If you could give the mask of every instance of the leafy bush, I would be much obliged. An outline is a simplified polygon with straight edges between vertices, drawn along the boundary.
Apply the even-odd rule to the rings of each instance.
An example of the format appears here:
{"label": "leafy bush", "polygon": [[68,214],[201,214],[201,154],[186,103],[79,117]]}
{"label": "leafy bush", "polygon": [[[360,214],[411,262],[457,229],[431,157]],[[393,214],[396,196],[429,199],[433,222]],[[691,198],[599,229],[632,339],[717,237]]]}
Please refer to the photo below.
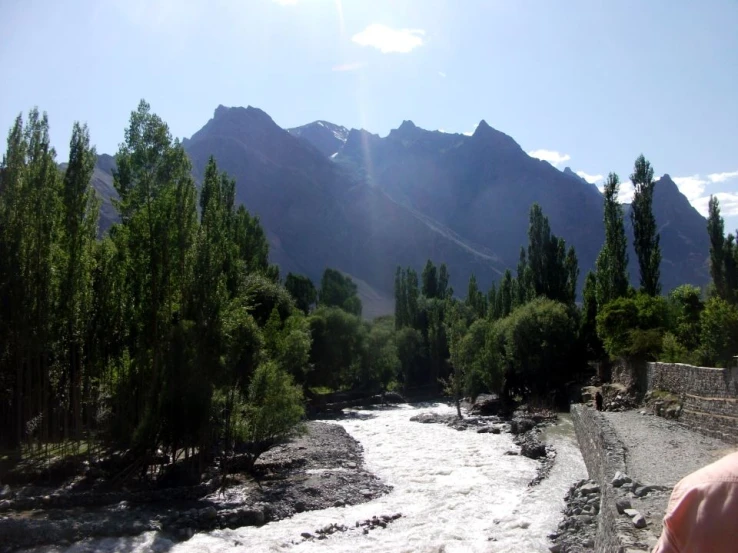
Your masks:
{"label": "leafy bush", "polygon": [[733,356],[738,354],[738,308],[718,297],[712,297],[706,304],[700,318],[701,326],[701,360],[703,364],[710,366],[725,367],[731,365]]}
{"label": "leafy bush", "polygon": [[653,358],[661,351],[661,340],[667,318],[667,308],[665,300],[661,298],[639,293],[632,297],[620,297],[606,304],[597,315],[597,332],[607,352],[612,359],[619,357]]}
{"label": "leafy bush", "polygon": [[573,353],[577,337],[577,320],[571,309],[564,304],[545,298],[538,298],[514,310],[508,317],[496,322],[489,338],[489,353],[492,366],[499,365],[493,369],[499,372],[501,363],[504,371],[508,394],[519,394],[525,397],[531,394],[542,397],[565,382],[574,367]]}
{"label": "leafy bush", "polygon": [[263,452],[291,435],[304,415],[301,389],[293,383],[292,378],[272,361],[260,364],[256,369],[249,385],[247,399],[243,408],[237,435],[244,443],[242,448],[249,456],[251,466]]}

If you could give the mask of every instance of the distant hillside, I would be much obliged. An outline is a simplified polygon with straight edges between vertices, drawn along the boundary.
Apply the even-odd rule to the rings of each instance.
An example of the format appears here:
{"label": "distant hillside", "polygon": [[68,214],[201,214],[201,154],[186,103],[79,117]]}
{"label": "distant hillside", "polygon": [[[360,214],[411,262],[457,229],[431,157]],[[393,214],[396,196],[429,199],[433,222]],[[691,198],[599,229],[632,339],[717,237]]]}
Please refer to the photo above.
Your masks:
{"label": "distant hillside", "polygon": [[317,148],[322,154],[329,157],[334,155],[342,148],[346,141],[348,136],[349,130],[342,126],[337,125],[324,121],[318,121],[299,127],[288,129],[289,133],[307,141]]}
{"label": "distant hillside", "polygon": [[[193,162],[195,176],[199,181],[210,156],[237,181],[237,200],[260,217],[270,241],[272,260],[281,266],[283,274],[294,270],[318,281],[324,267],[333,267],[353,276],[360,284],[367,314],[376,315],[391,311],[394,270],[398,264],[421,269],[428,258],[449,264],[454,289],[463,296],[469,276],[474,273],[484,289],[517,263],[520,246],[526,244],[530,204],[537,201],[549,217],[553,231],[575,246],[581,266],[581,280],[592,267],[603,242],[602,197],[597,188],[568,169],[559,171],[546,162],[529,157],[512,138],[481,121],[473,136],[422,130],[407,120],[385,137],[320,121],[285,131],[259,108],[228,108],[220,105],[205,126],[182,143]],[[653,209],[661,235],[663,291],[685,282],[702,285],[709,281],[706,223],[667,174],[657,181]],[[106,230],[117,216],[110,200],[116,196],[112,184],[113,157],[101,155],[92,182],[104,200],[100,229]],[[630,245],[630,269],[633,285],[638,285],[637,260]],[[626,204],[626,230],[632,243],[632,233]]]}

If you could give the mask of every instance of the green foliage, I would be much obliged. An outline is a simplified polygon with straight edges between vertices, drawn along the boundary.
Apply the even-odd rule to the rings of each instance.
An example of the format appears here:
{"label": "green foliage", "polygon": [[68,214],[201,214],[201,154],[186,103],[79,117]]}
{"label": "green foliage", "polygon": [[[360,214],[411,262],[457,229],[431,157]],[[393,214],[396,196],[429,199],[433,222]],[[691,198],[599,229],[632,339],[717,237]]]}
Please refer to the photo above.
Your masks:
{"label": "green foliage", "polygon": [[[534,203],[530,210],[529,241],[527,253],[527,266],[530,270],[530,277],[519,265],[518,274],[518,279],[524,277],[532,282],[532,296],[543,296],[556,301],[573,304],[576,298],[576,285],[579,272],[577,259],[573,246],[566,250],[565,241],[551,232],[548,218],[544,215],[539,205]],[[521,264],[526,260],[521,254]],[[526,294],[521,294],[522,299]]]}
{"label": "green foliage", "polygon": [[382,318],[374,321],[368,336],[367,349],[366,371],[359,380],[359,386],[369,390],[377,387],[386,392],[390,384],[398,376],[401,366],[397,351],[393,321],[389,318]]}
{"label": "green foliage", "polygon": [[264,362],[257,367],[248,388],[248,400],[246,406],[246,441],[252,443],[273,443],[284,438],[294,431],[296,425],[304,415],[301,389],[293,384],[291,377],[283,371],[273,362]]}
{"label": "green foliage", "polygon": [[710,268],[713,284],[714,294],[732,304],[736,304],[738,300],[738,247],[736,247],[735,238],[733,234],[724,235],[724,222],[720,214],[719,200],[711,195],[709,203],[709,211],[707,228],[710,241]]}
{"label": "green foliage", "polygon": [[471,309],[477,318],[483,318],[486,316],[487,308],[487,296],[479,290],[475,275],[472,274],[469,281],[466,301],[466,305]]}
{"label": "green foliage", "polygon": [[596,261],[597,304],[601,308],[612,300],[626,296],[629,288],[627,243],[625,233],[622,207],[618,201],[618,197],[620,182],[617,174],[610,173],[604,187],[604,215],[605,241]]}
{"label": "green foliage", "polygon": [[661,340],[667,320],[668,310],[666,302],[662,297],[653,297],[641,292],[632,297],[618,298],[603,306],[597,317],[597,332],[604,345],[605,350],[613,359],[619,357],[628,357],[652,359],[661,351]]}
{"label": "green foliage", "polygon": [[641,154],[635,161],[634,171],[630,178],[635,188],[635,192],[631,206],[631,217],[634,234],[634,245],[640,268],[641,289],[645,293],[652,296],[656,296],[661,292],[660,277],[661,253],[659,244],[660,239],[652,209],[654,188],[653,170],[650,164]]}
{"label": "green foliage", "polygon": [[267,276],[259,273],[247,274],[243,285],[245,297],[247,297],[251,306],[253,315],[259,325],[265,325],[270,317],[273,310],[277,309],[280,319],[284,320],[294,311],[295,307],[294,301],[291,295],[284,287],[273,281]]}
{"label": "green foliage", "polygon": [[319,294],[319,305],[331,307],[338,307],[349,313],[356,315],[361,315],[362,307],[361,302],[358,296],[358,288],[351,278],[333,269],[327,268],[322,276]]}
{"label": "green foliage", "polygon": [[308,322],[295,307],[289,292],[280,285],[277,268],[268,264],[268,243],[257,218],[235,205],[235,182],[219,171],[213,158],[207,165],[199,200],[188,158],[163,121],[142,101],[132,115],[116,157],[114,183],[121,220],[103,240],[96,240],[99,203],[90,185],[96,158],[85,126],[73,125],[69,162],[61,174],[49,143],[48,119],[32,109],[26,125],[20,116],[11,130],[0,173],[0,402],[12,416],[0,419],[0,435],[11,448],[31,439],[38,442],[111,440],[114,448],[129,448],[144,464],[157,447],[176,455],[183,448],[197,451],[201,461],[191,466],[206,467],[216,444],[223,444],[223,455],[238,445],[238,437],[259,444],[250,455],[286,435],[302,415],[301,396],[288,373],[304,380],[311,340]]}
{"label": "green foliage", "polygon": [[310,353],[310,361],[313,365],[313,369],[309,375],[308,381],[311,386],[327,386],[334,389],[339,389],[353,384],[355,374],[360,368],[366,345],[366,339],[367,329],[360,317],[347,312],[337,307],[329,307],[321,306],[312,313],[309,318],[309,323],[312,339],[312,345]]}
{"label": "green foliage", "polygon": [[713,297],[707,301],[700,317],[701,327],[701,356],[703,363],[709,366],[728,367],[733,363],[733,356],[738,355],[738,308],[719,297]]}
{"label": "green foliage", "polygon": [[717,294],[724,299],[728,300],[728,292],[726,285],[724,261],[725,257],[725,246],[724,221],[720,214],[719,201],[717,197],[711,195],[709,200],[708,209],[708,217],[707,228],[710,241],[710,270],[713,283]]}
{"label": "green foliage", "polygon": [[425,358],[425,350],[423,336],[417,329],[410,327],[405,327],[397,331],[395,339],[400,366],[399,380],[405,389],[425,384],[428,382],[423,377],[423,369]]}
{"label": "green foliage", "polygon": [[436,267],[430,259],[428,259],[422,274],[422,294],[427,298],[434,298],[439,297],[439,287],[437,271]]}
{"label": "green foliage", "polygon": [[687,349],[678,339],[675,335],[670,332],[666,332],[663,336],[662,345],[662,350],[658,360],[669,363],[691,363],[694,361],[693,357]]}
{"label": "green foliage", "polygon": [[559,302],[546,298],[537,298],[514,311],[510,316],[495,323],[490,338],[490,357],[503,365],[508,393],[514,395],[546,397],[549,393],[564,383],[576,368],[573,362],[574,347],[577,340],[578,321],[571,308]]}
{"label": "green foliage", "polygon": [[587,359],[598,360],[604,358],[604,350],[602,342],[597,334],[597,316],[598,312],[597,293],[598,285],[597,281],[598,275],[590,271],[587,274],[583,290],[583,302],[581,312],[581,316],[579,333],[580,343],[586,352]]}
{"label": "green foliage", "polygon": [[317,291],[312,281],[306,276],[292,273],[288,273],[285,282],[285,287],[292,296],[298,309],[302,310],[307,316],[311,307],[316,303],[317,297]]}
{"label": "green foliage", "polygon": [[678,287],[671,291],[668,297],[669,317],[669,327],[678,341],[689,351],[694,351],[698,349],[700,344],[700,316],[704,307],[701,297],[701,291],[698,287],[685,284]]}

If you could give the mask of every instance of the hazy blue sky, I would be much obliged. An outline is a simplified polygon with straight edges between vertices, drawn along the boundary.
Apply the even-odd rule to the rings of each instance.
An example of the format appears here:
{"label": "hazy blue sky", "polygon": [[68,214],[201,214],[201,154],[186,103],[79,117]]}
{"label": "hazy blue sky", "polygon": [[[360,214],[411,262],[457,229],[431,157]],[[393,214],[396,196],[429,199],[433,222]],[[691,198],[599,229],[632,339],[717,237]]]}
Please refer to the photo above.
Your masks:
{"label": "hazy blue sky", "polygon": [[614,170],[626,180],[636,156],[643,151],[659,175],[669,172],[696,207],[704,211],[709,193],[719,194],[730,231],[738,226],[738,0],[563,1],[483,0],[106,0],[0,0],[0,63],[3,79],[0,95],[0,127],[5,133],[18,113],[35,105],[49,113],[54,144],[63,159],[73,120],[87,122],[99,152],[115,153],[130,113],[142,97],[169,123],[174,136],[189,136],[206,123],[217,105],[262,107],[283,128],[323,119],[351,127],[363,127],[382,136],[408,118],[423,128],[470,132],[481,118],[516,139],[524,149],[561,167],[568,165],[592,181]]}

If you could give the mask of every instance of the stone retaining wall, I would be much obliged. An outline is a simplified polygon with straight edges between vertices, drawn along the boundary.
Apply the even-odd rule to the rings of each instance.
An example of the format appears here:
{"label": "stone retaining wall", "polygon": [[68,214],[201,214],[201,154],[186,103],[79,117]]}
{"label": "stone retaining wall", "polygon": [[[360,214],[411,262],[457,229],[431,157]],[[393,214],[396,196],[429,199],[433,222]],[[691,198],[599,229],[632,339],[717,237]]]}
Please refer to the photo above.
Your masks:
{"label": "stone retaining wall", "polygon": [[682,404],[682,409],[679,421],[697,431],[731,442],[738,442],[738,368],[726,369],[699,367],[683,364],[654,362],[647,364],[646,373],[647,387],[648,391],[663,390],[679,396]]}
{"label": "stone retaining wall", "polygon": [[624,541],[621,536],[627,531],[615,507],[616,493],[611,483],[616,471],[626,472],[624,447],[614,430],[601,414],[589,407],[581,404],[573,404],[570,409],[577,438],[590,478],[597,481],[601,489],[601,501],[597,532],[595,540],[595,552],[600,553],[618,553],[624,551]]}

